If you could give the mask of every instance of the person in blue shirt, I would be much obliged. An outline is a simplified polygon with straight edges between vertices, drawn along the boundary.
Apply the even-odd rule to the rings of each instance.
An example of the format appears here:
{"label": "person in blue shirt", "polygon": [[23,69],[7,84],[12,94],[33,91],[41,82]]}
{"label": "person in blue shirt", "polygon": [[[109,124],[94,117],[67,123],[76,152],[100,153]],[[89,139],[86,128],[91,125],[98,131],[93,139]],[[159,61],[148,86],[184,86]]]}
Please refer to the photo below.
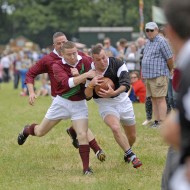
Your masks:
{"label": "person in blue shirt", "polygon": [[116,48],[111,45],[111,41],[110,38],[105,38],[104,41],[104,49],[106,53],[108,56],[109,57],[116,57],[116,59],[119,55],[119,53]]}

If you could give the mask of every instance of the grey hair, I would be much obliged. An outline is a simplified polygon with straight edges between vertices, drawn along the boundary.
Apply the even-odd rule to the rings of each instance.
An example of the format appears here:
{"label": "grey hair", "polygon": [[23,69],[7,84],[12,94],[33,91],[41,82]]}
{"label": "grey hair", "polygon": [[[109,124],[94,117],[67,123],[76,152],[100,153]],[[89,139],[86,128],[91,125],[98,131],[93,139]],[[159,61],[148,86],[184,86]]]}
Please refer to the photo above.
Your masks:
{"label": "grey hair", "polygon": [[66,35],[62,32],[55,32],[53,35],[53,43],[54,41],[57,37],[64,36]]}

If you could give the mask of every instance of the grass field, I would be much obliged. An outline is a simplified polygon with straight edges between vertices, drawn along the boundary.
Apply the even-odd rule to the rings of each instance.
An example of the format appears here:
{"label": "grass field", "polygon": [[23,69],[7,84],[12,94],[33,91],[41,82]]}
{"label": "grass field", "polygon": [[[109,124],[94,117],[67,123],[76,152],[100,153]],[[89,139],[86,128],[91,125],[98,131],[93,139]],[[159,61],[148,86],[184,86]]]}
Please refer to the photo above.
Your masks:
{"label": "grass field", "polygon": [[12,83],[8,84],[1,84],[0,91],[0,148],[0,190],[90,190],[160,190],[161,176],[165,162],[167,146],[160,137],[160,133],[158,129],[152,129],[142,126],[141,124],[145,118],[144,104],[134,104],[137,123],[137,140],[133,148],[134,151],[143,162],[143,166],[138,169],[134,169],[131,164],[124,163],[123,158],[123,152],[115,142],[112,135],[111,131],[105,126],[98,113],[97,107],[93,101],[89,101],[89,126],[94,133],[97,140],[104,150],[107,156],[106,162],[102,163],[97,159],[92,150],[90,156],[91,160],[90,162],[94,172],[94,176],[83,176],[81,162],[77,149],[73,148],[71,141],[65,130],[71,124],[69,120],[60,122],[52,131],[42,138],[33,137],[29,137],[24,145],[20,146],[16,143],[18,134],[22,129],[25,124],[40,123],[51,103],[51,97],[40,97],[36,102],[34,106],[29,106],[27,97],[19,97],[19,90],[13,90]]}

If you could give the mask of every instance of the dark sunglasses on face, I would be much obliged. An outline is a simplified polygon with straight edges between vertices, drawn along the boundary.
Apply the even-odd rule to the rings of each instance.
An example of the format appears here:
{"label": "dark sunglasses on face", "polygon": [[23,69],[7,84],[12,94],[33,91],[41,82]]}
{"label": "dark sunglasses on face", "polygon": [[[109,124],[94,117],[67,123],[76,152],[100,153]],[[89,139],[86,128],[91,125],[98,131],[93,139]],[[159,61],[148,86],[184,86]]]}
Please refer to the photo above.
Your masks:
{"label": "dark sunglasses on face", "polygon": [[154,30],[152,29],[146,29],[146,32],[154,32]]}

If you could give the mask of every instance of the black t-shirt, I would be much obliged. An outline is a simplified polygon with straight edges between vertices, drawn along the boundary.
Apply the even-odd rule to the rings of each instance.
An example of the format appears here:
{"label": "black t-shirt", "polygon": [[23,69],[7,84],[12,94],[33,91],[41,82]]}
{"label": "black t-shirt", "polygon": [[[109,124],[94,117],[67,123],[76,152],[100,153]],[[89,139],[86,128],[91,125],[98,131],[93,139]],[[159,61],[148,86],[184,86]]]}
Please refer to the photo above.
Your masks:
{"label": "black t-shirt", "polygon": [[[104,77],[110,78],[113,82],[115,86],[115,90],[119,88],[121,85],[126,86],[127,93],[130,87],[130,79],[129,72],[125,71],[127,70],[122,69],[122,67],[125,63],[122,61],[118,59],[113,57],[109,57],[109,65],[105,73],[104,72]],[[93,98],[100,98],[95,92],[94,90],[93,93]],[[119,75],[118,77],[118,73],[120,73]]]}

